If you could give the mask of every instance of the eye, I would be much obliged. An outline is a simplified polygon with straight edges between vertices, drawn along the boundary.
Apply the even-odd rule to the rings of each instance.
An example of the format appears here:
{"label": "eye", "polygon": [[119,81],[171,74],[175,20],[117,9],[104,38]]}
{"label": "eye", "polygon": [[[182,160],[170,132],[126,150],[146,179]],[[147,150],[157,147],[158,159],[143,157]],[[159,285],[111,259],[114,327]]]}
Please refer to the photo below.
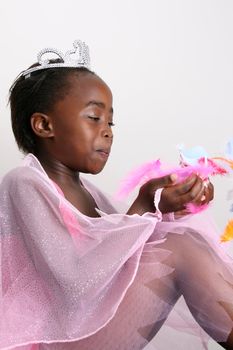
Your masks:
{"label": "eye", "polygon": [[112,127],[116,125],[112,122],[110,122],[108,123],[110,127]]}
{"label": "eye", "polygon": [[98,121],[100,120],[100,117],[93,115],[89,115],[88,118],[92,120],[97,122]]}

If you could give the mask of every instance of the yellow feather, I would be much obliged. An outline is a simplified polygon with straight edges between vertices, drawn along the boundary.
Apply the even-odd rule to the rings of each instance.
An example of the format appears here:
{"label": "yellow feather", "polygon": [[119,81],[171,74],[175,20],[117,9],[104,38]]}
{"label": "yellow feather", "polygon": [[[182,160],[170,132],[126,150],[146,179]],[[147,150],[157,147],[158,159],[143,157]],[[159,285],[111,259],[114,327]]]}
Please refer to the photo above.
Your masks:
{"label": "yellow feather", "polygon": [[225,158],[223,157],[213,157],[212,159],[216,160],[220,160],[226,162],[231,168],[232,170],[233,168],[233,161]]}
{"label": "yellow feather", "polygon": [[225,229],[223,234],[221,235],[220,240],[222,242],[226,242],[232,239],[233,239],[233,220],[230,220],[227,225]]}

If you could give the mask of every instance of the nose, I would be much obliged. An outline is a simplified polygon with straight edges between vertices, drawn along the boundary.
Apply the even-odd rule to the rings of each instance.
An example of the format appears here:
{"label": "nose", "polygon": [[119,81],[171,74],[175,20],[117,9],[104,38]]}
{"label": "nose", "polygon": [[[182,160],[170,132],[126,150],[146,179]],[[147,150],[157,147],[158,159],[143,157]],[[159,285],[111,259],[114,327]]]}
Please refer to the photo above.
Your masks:
{"label": "nose", "polygon": [[113,136],[113,133],[111,127],[108,125],[106,126],[102,129],[102,136],[107,138],[111,138],[112,140]]}

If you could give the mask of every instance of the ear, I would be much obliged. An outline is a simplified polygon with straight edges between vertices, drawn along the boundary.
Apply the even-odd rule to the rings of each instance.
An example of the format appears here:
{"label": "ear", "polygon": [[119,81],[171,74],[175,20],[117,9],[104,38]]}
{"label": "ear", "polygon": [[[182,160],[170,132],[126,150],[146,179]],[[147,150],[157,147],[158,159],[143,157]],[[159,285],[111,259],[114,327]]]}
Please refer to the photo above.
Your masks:
{"label": "ear", "polygon": [[34,132],[38,137],[45,138],[50,138],[54,136],[53,126],[51,118],[47,115],[42,113],[33,113],[33,115],[31,117],[31,126]]}

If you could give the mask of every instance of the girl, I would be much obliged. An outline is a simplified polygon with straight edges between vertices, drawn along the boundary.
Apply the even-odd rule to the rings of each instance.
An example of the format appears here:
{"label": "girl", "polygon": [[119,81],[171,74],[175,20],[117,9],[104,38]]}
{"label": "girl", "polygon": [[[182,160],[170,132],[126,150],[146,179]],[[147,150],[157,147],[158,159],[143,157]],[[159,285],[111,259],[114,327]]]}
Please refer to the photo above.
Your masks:
{"label": "girl", "polygon": [[[22,165],[7,174],[0,185],[1,255],[0,349],[22,348],[27,349],[34,347],[44,350],[81,349],[142,350],[159,331],[176,302],[182,296],[195,319],[208,334],[227,349],[233,349],[232,319],[233,315],[233,268],[231,259],[224,254],[214,239],[207,241],[214,229],[210,222],[200,215],[169,222],[169,213],[182,211],[189,202],[200,204],[207,203],[212,199],[213,189],[211,183],[206,187],[198,176],[194,175],[177,185],[175,174],[150,181],[143,186],[126,214],[118,213],[113,202],[79,174],[84,173],[97,174],[102,170],[109,156],[113,139],[113,112],[111,91],[104,81],[89,69],[89,57],[86,45],[79,41],[74,43],[74,50],[64,54],[52,49],[45,49],[39,55],[37,64],[22,72],[13,85],[10,92],[10,101],[13,131],[19,147],[27,155]],[[207,335],[194,323],[188,330],[193,334],[201,334],[200,343],[195,343],[195,349],[202,349]],[[59,60],[43,60],[43,55],[49,52],[58,53]],[[166,349],[165,338],[155,345]]]}

